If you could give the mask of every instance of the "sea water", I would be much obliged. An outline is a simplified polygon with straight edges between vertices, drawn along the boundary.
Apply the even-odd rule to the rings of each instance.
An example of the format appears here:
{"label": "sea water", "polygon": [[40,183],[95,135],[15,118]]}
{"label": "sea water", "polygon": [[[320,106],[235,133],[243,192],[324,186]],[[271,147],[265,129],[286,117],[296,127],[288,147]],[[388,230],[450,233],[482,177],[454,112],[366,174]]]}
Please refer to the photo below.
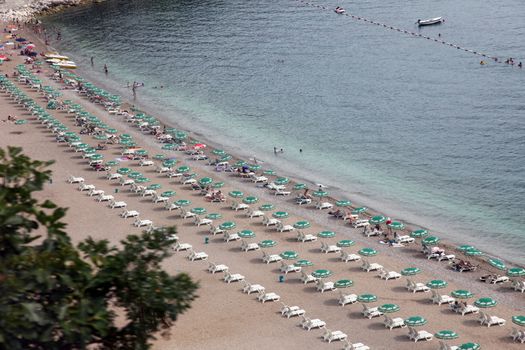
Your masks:
{"label": "sea water", "polygon": [[[506,59],[513,56],[515,62],[525,61],[525,24],[521,16],[525,11],[525,3],[517,0],[499,1],[454,0],[405,2],[391,0],[353,2],[329,1],[322,3],[331,10],[322,10],[294,0],[253,2],[241,1],[115,1],[70,10],[44,19],[47,28],[61,28],[62,40],[54,44],[73,57],[82,68],[81,72],[131,98],[132,94],[125,86],[135,81],[145,83],[137,91],[137,102],[222,144],[230,151],[252,156],[306,179],[327,184],[343,196],[379,210],[386,215],[430,228],[434,234],[462,243],[474,244],[481,249],[519,263],[525,263],[525,203],[525,70],[484,59],[488,64],[480,65],[481,57],[436,42],[390,30],[335,14],[332,9],[339,5],[351,13]],[[443,16],[445,24],[417,29],[415,20]],[[107,81],[102,68],[105,63],[110,70]],[[275,155],[274,146],[285,151]],[[90,66],[91,55],[95,64]]]}

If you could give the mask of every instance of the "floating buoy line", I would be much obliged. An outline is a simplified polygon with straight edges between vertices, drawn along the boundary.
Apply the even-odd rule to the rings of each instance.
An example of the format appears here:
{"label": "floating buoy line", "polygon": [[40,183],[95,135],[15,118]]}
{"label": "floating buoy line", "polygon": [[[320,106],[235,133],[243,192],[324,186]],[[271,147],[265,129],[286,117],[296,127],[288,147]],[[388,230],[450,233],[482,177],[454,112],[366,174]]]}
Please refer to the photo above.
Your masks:
{"label": "floating buoy line", "polygon": [[[493,60],[494,62],[511,66],[515,65],[520,68],[522,67],[522,62],[517,63],[511,58],[509,58],[504,60],[495,56],[489,55],[479,51],[461,47],[461,46],[445,41],[440,38],[435,38],[418,33],[413,32],[382,23],[360,16],[349,13],[345,11],[336,13],[339,16],[346,16],[356,20],[361,21],[391,30],[409,35],[415,37],[420,37],[424,39],[438,43],[482,57]],[[333,9],[319,4],[313,3],[303,0],[295,0],[306,5],[324,10],[333,11]],[[482,60],[480,62],[481,65],[488,63]]]}

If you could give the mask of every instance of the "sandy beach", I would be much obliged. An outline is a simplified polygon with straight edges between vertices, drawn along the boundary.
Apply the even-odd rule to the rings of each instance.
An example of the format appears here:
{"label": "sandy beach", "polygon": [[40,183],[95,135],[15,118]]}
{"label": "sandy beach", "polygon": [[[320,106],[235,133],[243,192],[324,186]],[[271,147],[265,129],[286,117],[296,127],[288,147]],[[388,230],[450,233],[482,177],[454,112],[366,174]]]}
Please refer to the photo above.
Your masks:
{"label": "sandy beach", "polygon": [[[120,218],[121,209],[110,209],[106,202],[99,202],[78,189],[78,185],[65,182],[69,175],[84,177],[86,184],[92,184],[128,204],[126,209],[139,211],[141,219],[151,219],[155,226],[177,225],[180,242],[191,244],[196,252],[206,252],[209,256],[207,261],[189,261],[187,252],[177,252],[166,263],[165,269],[173,274],[184,271],[200,282],[199,296],[188,313],[180,317],[172,331],[171,339],[158,339],[154,349],[222,349],[226,348],[257,349],[285,348],[292,349],[339,349],[345,346],[340,342],[325,343],[322,338],[324,330],[302,330],[299,317],[286,318],[281,316],[281,302],[257,302],[257,294],[244,294],[240,283],[224,283],[222,273],[214,274],[207,272],[209,262],[228,265],[230,272],[242,274],[248,282],[264,286],[267,292],[276,292],[284,304],[300,306],[309,318],[326,321],[326,328],[346,332],[349,341],[364,343],[372,349],[439,349],[438,339],[414,343],[408,337],[408,328],[390,330],[383,325],[383,316],[369,319],[360,314],[363,309],[360,302],[342,307],[338,304],[339,294],[375,294],[378,300],[367,305],[371,307],[396,303],[401,309],[389,316],[405,318],[417,315],[425,317],[429,323],[416,329],[435,333],[441,330],[453,330],[459,334],[459,339],[444,342],[454,345],[475,341],[485,349],[524,348],[509,337],[513,325],[511,317],[525,313],[525,295],[514,291],[509,284],[493,285],[477,281],[481,275],[498,272],[485,263],[474,273],[453,272],[445,261],[427,260],[422,253],[420,241],[400,248],[379,244],[377,238],[363,236],[362,231],[329,216],[326,210],[317,210],[313,204],[301,206],[294,204],[294,196],[277,196],[271,191],[229,172],[217,172],[204,161],[195,161],[183,152],[161,150],[162,144],[124,120],[123,116],[111,115],[98,104],[94,104],[60,82],[50,79],[52,71],[46,65],[37,76],[46,84],[62,92],[61,100],[71,100],[121,133],[130,134],[150,155],[163,154],[177,159],[177,166],[188,165],[198,174],[196,178],[210,177],[215,181],[225,181],[225,186],[221,190],[226,196],[226,202],[211,203],[190,187],[155,171],[155,166],[139,167],[139,160],[122,160],[120,145],[108,145],[108,149],[100,152],[106,160],[120,159],[120,167],[128,167],[140,172],[162,187],[162,191],[173,190],[177,193],[171,200],[187,199],[191,201],[189,208],[203,207],[210,213],[220,213],[222,218],[213,222],[214,226],[230,220],[238,225],[232,232],[248,229],[255,231],[256,237],[246,240],[254,243],[269,239],[277,241],[277,246],[256,251],[245,252],[240,249],[241,241],[224,242],[222,234],[211,236],[207,225],[196,226],[192,219],[181,219],[178,211],[166,211],[162,203],[154,204],[150,197],[143,197],[106,178],[106,172],[97,172],[90,168],[87,161],[65,143],[56,143],[54,134],[9,97],[5,92],[0,93],[0,120],[6,120],[9,114],[29,121],[24,126],[1,121],[0,147],[21,146],[29,157],[43,160],[54,159],[53,180],[40,195],[70,209],[67,216],[68,232],[75,242],[90,236],[117,242],[127,234],[138,233],[141,229],[133,226],[134,218]],[[400,271],[408,267],[418,267],[423,272],[410,277],[413,281],[424,283],[438,279],[446,280],[449,286],[437,290],[440,295],[449,294],[455,290],[466,289],[475,294],[469,304],[482,297],[491,297],[499,302],[496,307],[480,310],[507,320],[504,326],[482,327],[478,321],[480,314],[458,315],[446,305],[437,306],[430,301],[431,292],[414,293],[407,291],[405,277],[387,281],[379,278],[377,272],[365,272],[361,267],[362,261],[342,263],[338,253],[325,254],[320,251],[321,241],[334,245],[342,239],[353,239],[357,244],[342,250],[353,254],[366,247],[375,248],[379,254],[367,259],[372,263],[378,263],[389,271]],[[287,211],[290,215],[282,223],[293,224],[301,220],[309,220],[311,227],[302,231],[313,235],[328,230],[336,232],[336,237],[303,243],[296,240],[297,232],[277,232],[274,227],[262,225],[261,218],[250,219],[245,212],[231,210],[231,199],[227,194],[233,190],[243,191],[244,196],[258,196],[259,202],[250,206],[255,208],[264,203],[274,203],[276,211]],[[299,273],[284,274],[279,271],[280,263],[263,264],[262,251],[272,254],[295,250],[301,259],[311,260],[315,266],[302,268],[309,272],[319,269],[329,269],[334,273],[325,281],[353,280],[353,287],[319,293],[314,284],[302,284]],[[14,68],[24,60],[15,50],[7,49],[13,60],[0,65],[0,71],[43,108],[47,103],[42,93],[13,78]],[[47,111],[77,134],[81,130],[74,122],[74,115],[58,110]],[[82,140],[93,146],[99,142],[91,136],[82,134]],[[212,157],[210,146],[205,153]],[[37,51],[46,51],[38,44]],[[446,250],[460,257],[459,252]],[[213,143],[220,146],[219,137]],[[33,35],[22,31],[27,38]]]}

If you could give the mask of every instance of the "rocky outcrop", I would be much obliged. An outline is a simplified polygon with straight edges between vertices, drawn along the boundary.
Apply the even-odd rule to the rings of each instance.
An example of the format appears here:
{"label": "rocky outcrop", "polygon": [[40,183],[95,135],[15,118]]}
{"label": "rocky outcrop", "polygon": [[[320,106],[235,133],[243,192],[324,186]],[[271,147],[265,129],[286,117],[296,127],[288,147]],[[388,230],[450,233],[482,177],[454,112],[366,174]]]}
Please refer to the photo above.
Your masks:
{"label": "rocky outcrop", "polygon": [[0,0],[0,20],[11,20],[16,19],[22,22],[26,22],[32,20],[38,15],[57,12],[65,8],[91,2],[99,2],[102,0],[4,0],[3,4],[1,0]]}

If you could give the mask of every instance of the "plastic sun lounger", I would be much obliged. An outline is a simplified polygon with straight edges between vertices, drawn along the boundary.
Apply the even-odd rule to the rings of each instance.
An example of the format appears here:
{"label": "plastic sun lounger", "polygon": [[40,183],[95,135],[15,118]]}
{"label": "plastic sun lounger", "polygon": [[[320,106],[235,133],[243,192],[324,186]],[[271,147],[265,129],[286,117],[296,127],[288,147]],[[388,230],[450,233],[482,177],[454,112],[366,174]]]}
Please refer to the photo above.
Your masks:
{"label": "plastic sun lounger", "polygon": [[298,232],[297,239],[297,241],[303,242],[312,242],[317,241],[318,237],[311,234],[305,234],[301,232]]}
{"label": "plastic sun lounger", "polygon": [[141,214],[138,211],[134,210],[124,210],[120,215],[122,218],[137,217]]}
{"label": "plastic sun lounger", "polygon": [[375,263],[371,263],[366,259],[362,259],[362,263],[363,261],[361,268],[365,271],[367,272],[380,270],[383,269],[383,266],[379,264]]}
{"label": "plastic sun lounger", "polygon": [[302,318],[301,327],[309,331],[312,329],[316,328],[320,328],[326,326],[326,322],[323,321],[319,319],[311,319],[304,316],[302,316]]}
{"label": "plastic sun lounger", "polygon": [[260,248],[258,244],[256,243],[249,243],[244,240],[242,240],[240,248],[244,251],[247,252],[253,250],[259,250]]}
{"label": "plastic sun lounger", "polygon": [[302,271],[301,274],[301,280],[303,283],[304,284],[315,282],[319,279],[315,277],[310,274],[308,274]]}
{"label": "plastic sun lounger", "polygon": [[242,292],[248,294],[248,295],[254,293],[263,293],[265,292],[265,288],[262,285],[258,284],[252,284],[247,282],[243,280],[243,287]]}
{"label": "plastic sun lounger", "polygon": [[122,175],[118,173],[108,173],[106,177],[109,180],[116,180],[122,178]]}
{"label": "plastic sun lounger", "polygon": [[185,251],[191,249],[192,249],[192,245],[187,243],[183,243],[177,242],[173,247],[174,250],[177,251]]}
{"label": "plastic sun lounger", "polygon": [[67,178],[67,182],[71,183],[72,184],[79,183],[83,183],[85,181],[84,178],[80,177],[76,177],[71,175]]}
{"label": "plastic sun lounger", "polygon": [[228,271],[228,266],[223,264],[219,264],[211,263],[210,261],[207,271],[213,274],[220,272]]}
{"label": "plastic sun lounger", "polygon": [[263,250],[263,254],[262,259],[264,263],[268,264],[276,262],[280,262],[282,259],[283,258],[279,255],[275,254],[269,254],[264,251]]}
{"label": "plastic sun lounger", "polygon": [[322,293],[323,293],[326,291],[333,291],[337,289],[335,286],[334,282],[327,282],[320,280],[319,279],[316,283],[317,287],[316,290]]}
{"label": "plastic sun lounger", "polygon": [[224,275],[223,280],[227,283],[236,282],[244,280],[245,278],[243,275],[239,274],[230,274],[229,272],[225,272]]}
{"label": "plastic sun lounger", "polygon": [[109,201],[110,201],[114,200],[114,196],[112,195],[106,195],[102,194],[98,196],[96,200],[98,200],[98,202]]}
{"label": "plastic sun lounger", "polygon": [[346,340],[347,336],[348,335],[339,330],[334,331],[328,330],[330,329],[325,329],[325,331],[323,335],[323,340],[329,343],[331,343],[333,341],[341,341]]}
{"label": "plastic sun lounger", "polygon": [[150,220],[146,219],[142,220],[138,219],[134,221],[134,226],[138,227],[149,226],[147,225],[151,225],[154,223]]}
{"label": "plastic sun lounger", "polygon": [[111,201],[108,205],[109,207],[113,209],[118,208],[125,208],[127,205],[127,203],[123,201]]}
{"label": "plastic sun lounger", "polygon": [[204,252],[196,252],[191,249],[189,250],[191,253],[187,256],[188,260],[192,261],[199,260],[207,260],[208,256],[209,255]]}
{"label": "plastic sun lounger", "polygon": [[305,314],[305,310],[300,308],[299,306],[289,306],[281,302],[282,306],[283,305],[280,311],[282,316],[288,318],[292,317],[301,316]]}
{"label": "plastic sun lounger", "polygon": [[401,278],[401,274],[395,271],[387,271],[383,269],[380,269],[379,272],[379,276],[380,278],[385,280],[396,279]]}
{"label": "plastic sun lounger", "polygon": [[346,263],[352,261],[357,261],[361,260],[361,258],[360,256],[356,254],[350,253],[343,251],[341,251],[340,261],[341,259],[341,261]]}
{"label": "plastic sun lounger", "polygon": [[88,196],[90,196],[90,197],[103,195],[106,192],[103,190],[98,190],[94,188],[92,189],[88,192]]}
{"label": "plastic sun lounger", "polygon": [[357,302],[358,296],[355,294],[345,294],[341,292],[340,291],[340,296],[337,303],[343,307],[346,305],[351,304],[353,304]]}
{"label": "plastic sun lounger", "polygon": [[301,272],[302,268],[293,264],[286,264],[283,262],[281,262],[280,272],[285,274],[286,276],[288,273],[297,272]]}
{"label": "plastic sun lounger", "polygon": [[259,301],[264,304],[265,302],[270,301],[278,301],[280,300],[280,296],[277,294],[273,292],[266,293],[264,292],[260,292],[258,298]]}
{"label": "plastic sun lounger", "polygon": [[95,190],[95,185],[89,184],[87,184],[81,183],[79,187],[78,186],[78,190],[82,192],[83,191],[88,191]]}
{"label": "plastic sun lounger", "polygon": [[394,328],[403,328],[407,327],[403,319],[399,317],[393,318],[389,317],[388,315],[384,315],[384,322],[383,322],[386,328],[388,328],[391,330]]}
{"label": "plastic sun lounger", "polygon": [[352,343],[346,340],[345,341],[344,340],[345,344],[344,350],[370,350],[370,347],[367,346],[362,343]]}
{"label": "plastic sun lounger", "polygon": [[233,233],[225,232],[224,237],[223,235],[223,240],[228,243],[228,242],[232,241],[236,241],[241,239],[241,238],[237,233]]}

